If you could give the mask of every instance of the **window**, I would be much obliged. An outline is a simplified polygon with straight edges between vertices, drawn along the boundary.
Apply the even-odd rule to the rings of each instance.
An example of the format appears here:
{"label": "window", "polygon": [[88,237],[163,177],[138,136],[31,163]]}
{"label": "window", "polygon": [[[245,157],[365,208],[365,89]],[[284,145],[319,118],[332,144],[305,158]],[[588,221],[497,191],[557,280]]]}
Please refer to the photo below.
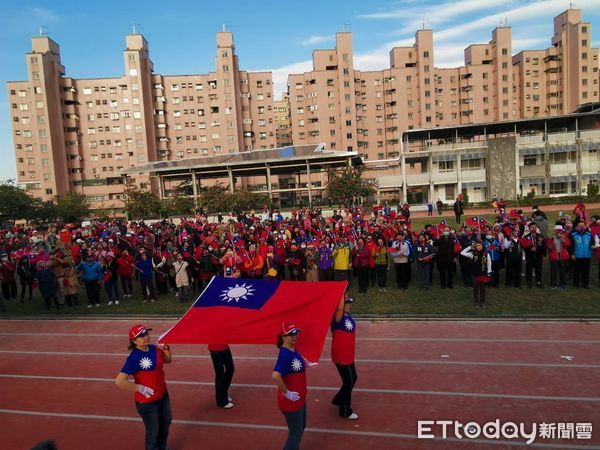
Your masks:
{"label": "window", "polygon": [[447,199],[451,199],[455,197],[454,192],[454,186],[452,185],[445,185],[445,198]]}
{"label": "window", "polygon": [[470,159],[468,160],[462,160],[461,163],[461,170],[467,170],[465,171],[474,170],[480,170],[481,168],[481,160],[479,159]]}
{"label": "window", "polygon": [[568,183],[566,182],[557,182],[555,183],[550,183],[550,194],[567,194],[568,192]]}
{"label": "window", "polygon": [[527,155],[529,156],[524,156],[524,165],[527,166],[533,166],[537,165],[537,156],[533,155]]}
{"label": "window", "polygon": [[442,161],[438,162],[439,172],[450,172],[454,171],[454,161]]}

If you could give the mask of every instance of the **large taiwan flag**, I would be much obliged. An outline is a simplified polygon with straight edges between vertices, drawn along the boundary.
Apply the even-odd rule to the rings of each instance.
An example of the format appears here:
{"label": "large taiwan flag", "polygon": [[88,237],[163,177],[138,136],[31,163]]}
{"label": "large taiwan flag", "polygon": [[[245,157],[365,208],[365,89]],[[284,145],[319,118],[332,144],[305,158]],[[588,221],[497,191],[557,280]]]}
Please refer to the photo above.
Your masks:
{"label": "large taiwan flag", "polygon": [[303,330],[298,339],[297,348],[309,361],[315,362],[319,359],[333,316],[346,288],[346,282],[302,282],[214,277],[190,309],[175,325],[159,338],[159,343],[178,344],[276,344],[278,334],[284,322],[293,324]]}

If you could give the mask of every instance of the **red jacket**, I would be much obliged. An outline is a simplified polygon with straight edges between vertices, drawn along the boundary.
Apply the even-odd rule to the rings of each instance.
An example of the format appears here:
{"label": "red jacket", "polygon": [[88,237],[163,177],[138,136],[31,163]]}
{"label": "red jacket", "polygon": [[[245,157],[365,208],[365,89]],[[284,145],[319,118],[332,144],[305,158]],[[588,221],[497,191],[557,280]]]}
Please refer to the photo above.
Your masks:
{"label": "red jacket", "polygon": [[118,275],[122,277],[127,277],[125,278],[131,277],[133,273],[133,269],[132,264],[134,264],[134,258],[130,255],[122,256],[117,259],[118,269]]}
{"label": "red jacket", "polygon": [[551,261],[564,260],[569,260],[569,254],[567,249],[571,246],[571,242],[569,238],[565,235],[563,238],[563,243],[560,255],[558,255],[554,246],[554,237],[550,237],[546,239],[546,246],[548,250],[548,256]]}

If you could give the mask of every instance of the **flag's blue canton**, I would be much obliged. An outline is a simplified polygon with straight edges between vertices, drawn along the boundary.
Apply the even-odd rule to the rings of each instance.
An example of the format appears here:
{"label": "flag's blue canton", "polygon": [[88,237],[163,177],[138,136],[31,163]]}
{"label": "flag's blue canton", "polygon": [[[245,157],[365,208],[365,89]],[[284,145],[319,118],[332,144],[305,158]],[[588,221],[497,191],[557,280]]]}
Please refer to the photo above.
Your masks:
{"label": "flag's blue canton", "polygon": [[208,307],[219,306],[234,307],[259,310],[273,295],[279,286],[280,280],[264,280],[215,277],[194,304],[194,307]]}

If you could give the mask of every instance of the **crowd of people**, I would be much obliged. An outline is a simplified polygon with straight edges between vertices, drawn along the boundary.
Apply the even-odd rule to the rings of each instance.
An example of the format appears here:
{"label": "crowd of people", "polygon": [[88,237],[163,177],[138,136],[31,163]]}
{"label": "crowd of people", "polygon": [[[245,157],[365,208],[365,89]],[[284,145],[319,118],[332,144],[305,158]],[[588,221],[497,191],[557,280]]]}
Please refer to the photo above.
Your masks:
{"label": "crowd of people", "polygon": [[[570,283],[575,287],[588,288],[592,260],[600,257],[600,217],[589,217],[585,205],[580,203],[570,215],[562,214],[555,223],[549,223],[546,214],[535,206],[529,215],[521,210],[499,209],[494,222],[472,216],[453,226],[443,220],[420,227],[413,226],[408,204],[393,210],[389,205],[378,205],[368,212],[359,207],[337,211],[324,215],[320,209],[293,211],[288,218],[267,209],[210,220],[204,213],[176,224],[171,219],[155,222],[113,220],[108,222],[96,222],[84,227],[70,225],[50,228],[44,231],[25,226],[18,226],[0,231],[0,284],[4,301],[31,301],[33,292],[37,287],[47,309],[79,306],[81,290],[85,290],[88,308],[100,307],[103,290],[107,307],[132,299],[134,282],[139,284],[142,302],[155,302],[157,297],[173,291],[181,303],[191,300],[191,292],[200,292],[213,276],[319,281],[347,281],[363,295],[371,289],[390,290],[389,273],[397,290],[406,291],[414,280],[423,291],[432,287],[435,272],[439,272],[439,287],[452,290],[458,278],[465,286],[474,287],[482,282],[497,289],[503,271],[506,286],[545,288],[543,265],[550,262],[550,289],[566,289]],[[463,213],[462,199],[457,197],[457,222]]]}

